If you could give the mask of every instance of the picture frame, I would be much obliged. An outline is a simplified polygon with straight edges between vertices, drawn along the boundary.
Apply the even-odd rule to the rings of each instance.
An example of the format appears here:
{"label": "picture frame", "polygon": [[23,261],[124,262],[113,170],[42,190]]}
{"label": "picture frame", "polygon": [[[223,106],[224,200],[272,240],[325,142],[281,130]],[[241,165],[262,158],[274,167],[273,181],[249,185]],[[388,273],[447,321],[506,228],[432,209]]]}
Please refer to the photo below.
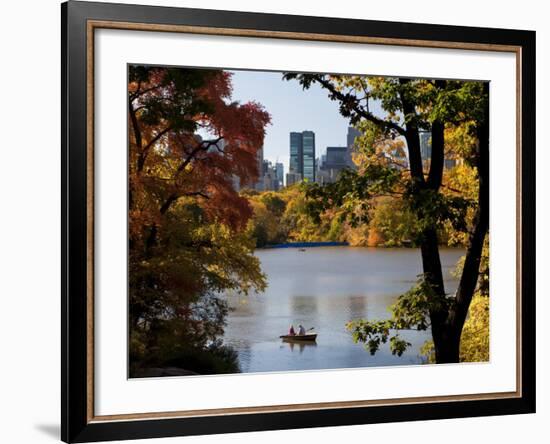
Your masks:
{"label": "picture frame", "polygon": [[[535,413],[535,63],[535,32],[527,31],[315,17],[69,1],[61,5],[62,39],[62,246],[62,317],[61,434],[64,442],[84,442],[299,428],[530,413]],[[100,128],[94,126],[97,110],[94,106],[95,34],[99,28],[138,33],[143,40],[153,33],[183,34],[251,39],[274,39],[281,42],[324,42],[336,45],[367,45],[420,49],[476,51],[480,54],[506,53],[515,57],[516,75],[516,196],[516,237],[515,241],[516,299],[515,390],[490,393],[467,393],[456,395],[410,396],[361,400],[336,400],[325,402],[166,411],[139,411],[126,414],[96,415],[97,399],[95,326],[97,322],[94,292],[100,277],[94,274],[94,207],[97,197],[93,191],[101,178],[94,169],[94,141]]]}

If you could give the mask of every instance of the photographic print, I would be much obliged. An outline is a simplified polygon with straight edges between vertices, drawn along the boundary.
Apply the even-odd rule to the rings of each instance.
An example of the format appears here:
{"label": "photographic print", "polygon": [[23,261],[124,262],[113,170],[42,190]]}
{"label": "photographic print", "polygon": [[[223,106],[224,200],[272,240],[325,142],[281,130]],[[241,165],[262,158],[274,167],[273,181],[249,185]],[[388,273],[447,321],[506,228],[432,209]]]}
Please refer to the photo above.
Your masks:
{"label": "photographic print", "polygon": [[129,378],[295,371],[390,366],[442,364],[489,361],[489,82],[351,74],[256,71],[129,64],[128,68],[128,275]]}
{"label": "photographic print", "polygon": [[520,30],[69,1],[62,5],[62,117],[61,436],[67,442],[133,439],[530,413],[535,412],[535,32]]}

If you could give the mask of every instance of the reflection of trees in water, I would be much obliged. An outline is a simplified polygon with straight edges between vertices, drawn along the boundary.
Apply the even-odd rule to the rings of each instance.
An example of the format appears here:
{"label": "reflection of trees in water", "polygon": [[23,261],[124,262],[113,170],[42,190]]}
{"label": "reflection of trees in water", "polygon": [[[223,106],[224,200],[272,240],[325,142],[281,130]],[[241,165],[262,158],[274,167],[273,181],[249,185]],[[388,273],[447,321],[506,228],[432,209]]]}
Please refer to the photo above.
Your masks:
{"label": "reflection of trees in water", "polygon": [[313,348],[317,347],[317,343],[315,342],[301,341],[284,341],[285,344],[288,344],[289,348],[291,352],[297,351],[301,354],[307,346],[308,347],[313,347]]}
{"label": "reflection of trees in water", "polygon": [[[272,296],[266,294],[265,292],[261,293],[254,292],[254,291],[247,295],[231,291],[227,291],[223,294],[228,303],[230,312],[234,318],[236,316],[245,318],[259,320],[263,319],[269,307],[268,298]],[[267,315],[271,315],[273,313],[267,313]]]}
{"label": "reflection of trees in water", "polygon": [[[328,269],[325,264],[335,259],[332,250],[319,249],[307,259],[313,261],[306,266],[318,270],[317,277],[302,272],[301,257],[296,252],[265,250],[256,253],[262,261],[262,267],[268,276],[269,286],[265,293],[259,295],[253,294],[247,297],[227,296],[235,310],[229,313],[224,342],[234,347],[239,354],[240,369],[244,372],[288,371],[329,368],[352,368],[388,365],[419,364],[418,349],[430,335],[430,332],[402,332],[403,337],[413,344],[410,352],[400,358],[392,356],[387,343],[375,357],[364,351],[362,343],[354,344],[351,333],[345,329],[346,322],[356,319],[375,319],[388,315],[387,306],[394,303],[402,284],[396,287],[396,282],[414,278],[422,256],[418,250],[406,249],[389,251],[384,249],[371,250],[358,248],[341,250],[347,254],[338,256],[338,267]],[[408,267],[385,275],[379,273],[374,277],[369,273],[368,278],[354,280],[350,270],[361,257],[376,270],[384,269],[390,255]],[[315,346],[284,343],[279,337],[287,332],[291,322],[295,327],[300,323],[306,328],[314,327],[319,335]],[[464,250],[444,250],[442,264],[454,264]],[[330,285],[331,278],[333,282],[346,282],[341,285]],[[385,279],[373,285],[375,279]],[[340,273],[339,267],[344,269],[347,273]]]}
{"label": "reflection of trees in water", "polygon": [[248,341],[239,341],[239,344],[234,343],[230,344],[238,351],[238,364],[241,372],[245,373],[249,371],[251,364],[252,354],[252,350]]}
{"label": "reflection of trees in water", "polygon": [[349,317],[356,317],[362,316],[367,314],[367,297],[364,295],[352,295],[345,298],[346,308],[346,315]]}
{"label": "reflection of trees in water", "polygon": [[[316,296],[295,295],[291,297],[291,307],[290,322],[300,322],[307,328],[315,326],[318,329],[322,329],[323,325],[328,326],[339,325],[338,330],[345,331],[345,324],[355,318],[366,316],[368,309],[367,297],[364,295],[357,295],[343,296],[339,295],[318,297]],[[305,323],[314,323],[311,325],[305,325]]]}
{"label": "reflection of trees in water", "polygon": [[315,315],[318,311],[318,298],[314,296],[293,295],[291,298],[291,304],[292,314],[297,315],[304,316],[308,316]]}

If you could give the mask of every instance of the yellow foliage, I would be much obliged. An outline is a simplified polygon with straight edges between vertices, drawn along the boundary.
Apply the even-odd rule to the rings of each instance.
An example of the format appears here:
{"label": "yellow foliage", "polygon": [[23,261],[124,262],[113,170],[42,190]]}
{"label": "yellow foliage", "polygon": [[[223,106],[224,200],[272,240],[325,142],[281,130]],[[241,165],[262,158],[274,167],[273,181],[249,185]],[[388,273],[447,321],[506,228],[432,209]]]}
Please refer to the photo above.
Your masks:
{"label": "yellow foliage", "polygon": [[480,295],[476,293],[473,298],[470,305],[467,319],[463,328],[460,345],[460,362],[482,362],[489,361],[490,336],[489,329],[489,297]]}
{"label": "yellow foliage", "polygon": [[348,225],[345,225],[343,236],[343,240],[347,241],[350,246],[357,247],[361,247],[368,246],[368,237],[369,229],[367,225],[363,225],[356,227],[352,227]]}
{"label": "yellow foliage", "polygon": [[[485,362],[489,361],[490,353],[489,312],[489,297],[476,292],[469,307],[468,316],[463,328],[460,344],[460,362]],[[433,341],[429,340],[421,348],[420,352],[425,358],[427,363],[435,363],[435,354]]]}

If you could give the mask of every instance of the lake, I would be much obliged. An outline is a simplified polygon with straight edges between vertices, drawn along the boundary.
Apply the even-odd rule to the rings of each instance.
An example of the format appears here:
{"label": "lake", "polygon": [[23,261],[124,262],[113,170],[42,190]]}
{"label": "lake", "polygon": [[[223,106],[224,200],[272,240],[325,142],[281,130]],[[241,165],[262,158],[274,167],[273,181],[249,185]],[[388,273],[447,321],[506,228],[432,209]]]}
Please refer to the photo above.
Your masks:
{"label": "lake", "polygon": [[[405,331],[400,334],[413,345],[400,357],[392,356],[387,343],[372,357],[362,344],[354,344],[351,335],[344,327],[348,321],[358,319],[385,319],[389,317],[388,306],[413,285],[422,271],[420,249],[402,248],[315,247],[301,251],[297,248],[256,250],[256,254],[268,279],[268,287],[264,293],[246,296],[226,295],[231,309],[223,341],[235,348],[238,353],[241,372],[254,372],[325,369],[418,364],[422,362],[419,350],[425,341],[431,338],[430,332]],[[455,292],[458,282],[451,274],[457,261],[465,252],[461,249],[440,249],[447,293]],[[291,323],[296,327],[301,323],[307,329],[314,326],[318,336],[315,344],[294,344],[282,342],[278,335],[286,334]]]}

